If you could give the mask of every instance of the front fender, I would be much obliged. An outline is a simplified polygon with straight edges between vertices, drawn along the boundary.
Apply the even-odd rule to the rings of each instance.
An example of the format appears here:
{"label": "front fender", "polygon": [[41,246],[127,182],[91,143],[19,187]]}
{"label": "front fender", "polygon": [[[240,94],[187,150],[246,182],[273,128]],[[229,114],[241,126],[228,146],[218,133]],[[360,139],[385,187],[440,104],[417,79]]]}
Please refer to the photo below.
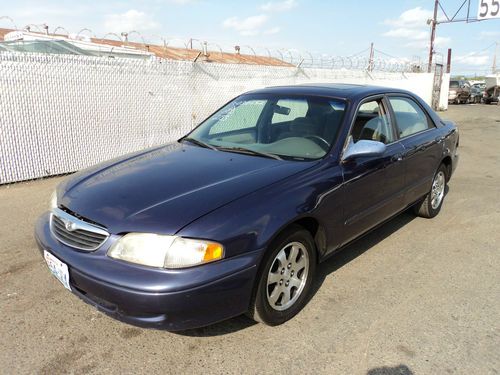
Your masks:
{"label": "front fender", "polygon": [[342,193],[342,175],[339,167],[326,163],[322,163],[316,168],[311,169],[248,195],[230,203],[198,219],[180,230],[177,235],[188,237],[212,239],[225,245],[226,257],[236,256],[240,254],[261,249],[265,250],[275,237],[285,228],[292,223],[304,218],[311,218],[317,221],[324,234],[324,251],[334,245],[335,240],[334,231],[343,224],[343,213],[340,205],[342,200],[338,195]]}

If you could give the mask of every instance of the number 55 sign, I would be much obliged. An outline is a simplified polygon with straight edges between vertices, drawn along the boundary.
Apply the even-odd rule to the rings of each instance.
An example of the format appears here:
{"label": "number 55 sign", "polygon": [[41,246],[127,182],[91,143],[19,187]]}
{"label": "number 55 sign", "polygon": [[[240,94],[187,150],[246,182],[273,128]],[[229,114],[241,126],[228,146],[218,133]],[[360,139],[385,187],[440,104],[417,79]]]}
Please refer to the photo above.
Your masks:
{"label": "number 55 sign", "polygon": [[478,16],[476,17],[480,20],[485,19],[497,18],[500,18],[500,0],[479,0]]}

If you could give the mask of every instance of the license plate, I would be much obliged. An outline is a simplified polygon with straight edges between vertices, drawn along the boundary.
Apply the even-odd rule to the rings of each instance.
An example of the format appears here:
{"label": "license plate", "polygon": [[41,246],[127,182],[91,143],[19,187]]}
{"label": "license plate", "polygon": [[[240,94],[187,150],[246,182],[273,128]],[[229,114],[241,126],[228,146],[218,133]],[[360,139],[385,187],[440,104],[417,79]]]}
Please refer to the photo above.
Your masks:
{"label": "license plate", "polygon": [[50,253],[44,250],[44,258],[51,273],[62,283],[64,287],[71,291],[71,288],[69,284],[69,275],[68,266]]}

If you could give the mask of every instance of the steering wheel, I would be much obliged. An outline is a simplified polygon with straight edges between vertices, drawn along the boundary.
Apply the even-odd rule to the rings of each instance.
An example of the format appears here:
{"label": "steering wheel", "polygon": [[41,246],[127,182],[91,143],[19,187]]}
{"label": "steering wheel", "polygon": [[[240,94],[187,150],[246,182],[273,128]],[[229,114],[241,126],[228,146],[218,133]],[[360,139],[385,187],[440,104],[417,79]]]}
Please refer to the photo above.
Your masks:
{"label": "steering wheel", "polygon": [[315,135],[311,135],[309,136],[305,136],[304,138],[312,140],[315,143],[321,147],[324,151],[328,151],[329,147],[330,149],[330,144],[323,138],[319,136]]}

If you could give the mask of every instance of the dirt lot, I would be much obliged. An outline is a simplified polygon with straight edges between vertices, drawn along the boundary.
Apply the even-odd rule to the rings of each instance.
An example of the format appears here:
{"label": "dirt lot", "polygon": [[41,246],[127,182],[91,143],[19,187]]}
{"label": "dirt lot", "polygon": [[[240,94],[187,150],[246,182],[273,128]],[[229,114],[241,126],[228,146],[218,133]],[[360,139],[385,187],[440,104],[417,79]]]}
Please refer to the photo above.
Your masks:
{"label": "dirt lot", "polygon": [[434,220],[416,218],[409,214],[402,214],[321,266],[315,295],[303,312],[283,326],[270,328],[241,317],[206,328],[180,333],[140,329],[115,321],[96,311],[65,290],[49,272],[36,248],[32,235],[34,219],[46,209],[50,195],[59,178],[0,187],[0,373],[171,373],[180,374],[203,373],[252,373],[399,374],[499,374],[500,367],[500,107],[480,105],[452,106],[443,116],[458,122],[461,135],[461,162],[453,179],[441,214]]}

